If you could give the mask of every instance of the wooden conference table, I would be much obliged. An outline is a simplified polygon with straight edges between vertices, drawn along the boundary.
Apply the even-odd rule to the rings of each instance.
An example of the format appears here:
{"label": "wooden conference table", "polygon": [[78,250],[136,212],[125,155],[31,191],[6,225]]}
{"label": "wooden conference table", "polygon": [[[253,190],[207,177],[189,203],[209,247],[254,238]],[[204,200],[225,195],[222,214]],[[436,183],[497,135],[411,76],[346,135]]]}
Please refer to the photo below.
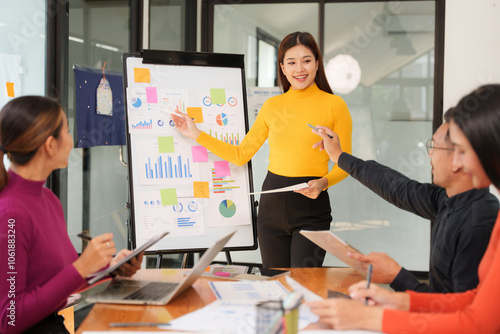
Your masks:
{"label": "wooden conference table", "polygon": [[[95,304],[77,331],[78,334],[84,331],[101,330],[114,330],[119,331],[124,330],[158,331],[158,328],[148,327],[112,328],[108,325],[113,322],[167,322],[173,319],[206,306],[216,299],[209,286],[208,282],[215,279],[202,277],[197,280],[191,288],[165,306],[138,306],[111,304]],[[322,297],[326,298],[328,289],[346,293],[349,286],[363,279],[355,270],[348,268],[292,268],[290,276],[308,289]],[[160,281],[181,281],[183,269],[142,269],[137,272],[134,278],[138,279]],[[290,288],[286,282],[285,277],[277,278],[285,287]]]}

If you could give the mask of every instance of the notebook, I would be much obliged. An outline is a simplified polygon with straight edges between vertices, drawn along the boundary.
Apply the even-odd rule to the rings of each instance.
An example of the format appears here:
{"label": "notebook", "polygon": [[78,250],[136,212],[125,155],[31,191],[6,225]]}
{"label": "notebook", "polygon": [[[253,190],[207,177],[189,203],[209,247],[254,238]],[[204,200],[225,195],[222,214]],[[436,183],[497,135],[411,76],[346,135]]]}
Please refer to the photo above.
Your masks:
{"label": "notebook", "polygon": [[181,282],[165,282],[145,281],[121,278],[114,278],[105,290],[87,298],[87,302],[98,303],[134,304],[147,305],[165,305],[188,289],[203,273],[215,257],[223,248],[236,231],[233,231],[219,240],[211,247],[207,250],[198,262],[192,269],[187,276],[183,278]]}

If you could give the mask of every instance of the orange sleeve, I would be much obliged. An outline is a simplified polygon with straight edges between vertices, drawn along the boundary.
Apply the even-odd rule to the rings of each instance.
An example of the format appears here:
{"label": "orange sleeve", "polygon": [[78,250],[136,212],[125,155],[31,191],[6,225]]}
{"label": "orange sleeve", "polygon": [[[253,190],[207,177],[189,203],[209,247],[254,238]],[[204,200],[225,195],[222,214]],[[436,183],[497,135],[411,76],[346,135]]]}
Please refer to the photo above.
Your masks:
{"label": "orange sleeve", "polygon": [[410,296],[411,310],[407,312],[390,310],[385,310],[383,316],[383,331],[387,333],[433,333],[437,334],[450,333],[500,333],[500,318],[497,313],[500,308],[500,285],[498,281],[500,274],[500,248],[498,244],[500,240],[500,215],[496,222],[488,248],[479,267],[479,274],[480,282],[477,289],[461,293],[437,294],[411,292]]}

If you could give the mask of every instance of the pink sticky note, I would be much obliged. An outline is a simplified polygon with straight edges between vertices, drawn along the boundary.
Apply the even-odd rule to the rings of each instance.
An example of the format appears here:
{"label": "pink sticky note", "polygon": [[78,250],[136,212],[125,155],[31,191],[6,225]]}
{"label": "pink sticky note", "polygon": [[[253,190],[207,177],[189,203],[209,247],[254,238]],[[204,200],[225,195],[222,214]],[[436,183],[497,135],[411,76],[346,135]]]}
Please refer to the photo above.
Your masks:
{"label": "pink sticky note", "polygon": [[208,160],[208,152],[206,148],[202,146],[193,146],[191,147],[192,151],[192,154],[193,162],[207,162]]}
{"label": "pink sticky note", "polygon": [[230,273],[226,272],[217,272],[213,274],[216,276],[226,277],[230,277]]}
{"label": "pink sticky note", "polygon": [[223,177],[232,175],[230,173],[229,162],[227,161],[216,161],[214,162],[215,176],[218,177]]}
{"label": "pink sticky note", "polygon": [[157,92],[156,87],[146,87],[146,93],[147,103],[158,103]]}

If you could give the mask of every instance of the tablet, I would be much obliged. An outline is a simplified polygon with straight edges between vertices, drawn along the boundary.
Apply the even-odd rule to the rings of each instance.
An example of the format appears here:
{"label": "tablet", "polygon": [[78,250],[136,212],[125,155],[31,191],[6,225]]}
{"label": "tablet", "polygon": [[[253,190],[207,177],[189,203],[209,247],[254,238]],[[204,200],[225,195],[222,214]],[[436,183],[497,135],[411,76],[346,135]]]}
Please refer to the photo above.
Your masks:
{"label": "tablet", "polygon": [[152,238],[136,249],[131,253],[113,265],[101,271],[91,275],[89,281],[88,279],[88,284],[91,285],[95,283],[103,278],[108,275],[109,275],[122,265],[133,258],[137,256],[144,251],[166,236],[170,232],[163,232],[156,235]]}
{"label": "tablet", "polygon": [[356,270],[363,275],[366,275],[366,273],[362,266],[361,262],[353,259],[346,254],[349,252],[357,253],[361,254],[361,252],[350,245],[328,230],[312,231],[301,230],[300,233],[313,242],[351,267]]}

